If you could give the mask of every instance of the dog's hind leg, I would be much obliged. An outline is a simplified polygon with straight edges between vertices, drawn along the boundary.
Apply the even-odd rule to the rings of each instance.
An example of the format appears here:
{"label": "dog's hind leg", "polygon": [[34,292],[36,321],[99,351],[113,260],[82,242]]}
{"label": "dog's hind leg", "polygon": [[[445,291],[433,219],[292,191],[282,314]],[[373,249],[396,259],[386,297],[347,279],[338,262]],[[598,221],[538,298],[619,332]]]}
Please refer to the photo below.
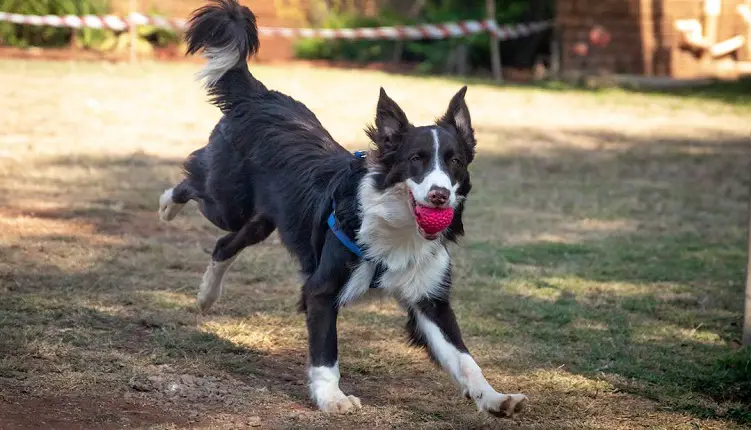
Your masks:
{"label": "dog's hind leg", "polygon": [[159,217],[164,221],[172,221],[182,209],[186,203],[194,197],[194,193],[188,182],[184,180],[173,188],[168,189],[160,196],[159,203]]}
{"label": "dog's hind leg", "polygon": [[221,295],[222,291],[223,278],[227,270],[232,264],[243,249],[263,241],[277,228],[270,219],[259,215],[243,226],[239,231],[227,234],[218,240],[213,251],[211,260],[203,276],[198,295],[199,308],[205,313]]}

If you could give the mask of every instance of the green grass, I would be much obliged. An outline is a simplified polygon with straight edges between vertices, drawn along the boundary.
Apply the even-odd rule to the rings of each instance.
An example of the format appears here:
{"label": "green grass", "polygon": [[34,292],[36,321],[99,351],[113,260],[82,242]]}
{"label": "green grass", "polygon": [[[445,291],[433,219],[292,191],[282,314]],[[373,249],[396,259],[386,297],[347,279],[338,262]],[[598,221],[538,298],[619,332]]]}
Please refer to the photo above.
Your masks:
{"label": "green grass", "polygon": [[[343,389],[362,398],[365,407],[355,415],[325,416],[312,409],[305,385],[306,331],[303,317],[294,311],[299,287],[295,264],[275,236],[243,253],[228,275],[226,293],[207,316],[197,313],[194,297],[218,231],[205,222],[192,204],[170,225],[157,221],[156,202],[161,191],[178,180],[181,157],[203,144],[218,115],[191,79],[194,66],[145,64],[141,66],[1,62],[0,80],[19,83],[0,87],[3,107],[0,167],[0,352],[0,413],[11,426],[182,428],[243,428],[258,417],[265,428],[493,428],[500,424],[481,416],[456,391],[446,375],[403,341],[404,313],[390,300],[368,302],[342,311],[339,323]],[[471,86],[468,97],[479,144],[465,226],[468,237],[455,249],[455,309],[468,346],[491,383],[500,390],[528,394],[530,410],[502,427],[527,429],[740,428],[751,426],[751,350],[738,348],[742,309],[748,186],[747,117],[722,101],[681,104],[678,96]],[[372,118],[378,86],[384,85],[417,124],[437,116],[457,87],[455,81],[289,67],[253,69],[270,86],[300,97],[348,148],[362,148],[362,126]]]}
{"label": "green grass", "polygon": [[499,84],[488,78],[460,77],[433,78],[427,75],[425,79],[447,79],[458,82],[491,87],[499,87],[505,90],[531,92],[561,92],[569,94],[581,94],[596,98],[606,104],[615,103],[655,103],[668,104],[676,108],[689,104],[693,105],[710,103],[710,106],[748,113],[751,109],[751,78],[746,77],[731,81],[718,81],[682,87],[660,89],[656,87],[652,87],[633,85],[612,85],[590,88],[560,80],[542,80],[528,83],[506,82]]}

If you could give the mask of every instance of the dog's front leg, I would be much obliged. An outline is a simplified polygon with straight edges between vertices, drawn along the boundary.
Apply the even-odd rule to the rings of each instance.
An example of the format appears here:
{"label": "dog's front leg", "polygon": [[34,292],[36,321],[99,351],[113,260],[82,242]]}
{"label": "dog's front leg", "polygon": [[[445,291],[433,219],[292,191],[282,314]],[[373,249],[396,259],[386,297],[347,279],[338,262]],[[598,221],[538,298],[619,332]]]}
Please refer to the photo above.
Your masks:
{"label": "dog's front leg", "polygon": [[319,409],[325,412],[345,412],[362,406],[358,397],[344,394],[339,387],[340,373],[338,363],[336,318],[338,313],[336,295],[336,286],[331,284],[331,280],[319,283],[314,280],[319,277],[313,275],[303,288],[303,297],[309,341],[309,366],[308,373],[311,397]]}
{"label": "dog's front leg", "polygon": [[432,358],[446,370],[460,387],[466,397],[472,399],[480,410],[499,417],[510,416],[523,409],[527,399],[523,394],[505,394],[497,392],[486,380],[480,368],[469,353],[464,343],[452,309],[447,301],[426,299],[409,308],[409,316],[408,329],[412,338],[415,343],[426,347]]}

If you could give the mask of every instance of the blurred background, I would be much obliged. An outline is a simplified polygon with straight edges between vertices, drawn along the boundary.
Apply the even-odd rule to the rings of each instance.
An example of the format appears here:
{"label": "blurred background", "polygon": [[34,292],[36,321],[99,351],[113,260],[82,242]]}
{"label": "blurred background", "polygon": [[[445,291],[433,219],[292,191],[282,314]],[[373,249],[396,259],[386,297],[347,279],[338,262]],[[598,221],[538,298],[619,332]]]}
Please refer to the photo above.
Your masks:
{"label": "blurred background", "polygon": [[305,103],[337,141],[352,151],[369,147],[363,128],[373,121],[379,88],[383,87],[415,124],[429,124],[444,113],[451,97],[464,84],[478,144],[462,244],[452,248],[455,310],[467,344],[489,380],[498,390],[528,394],[529,411],[501,423],[482,416],[420,352],[403,343],[404,311],[390,300],[370,301],[342,310],[338,321],[343,391],[361,398],[365,407],[353,415],[329,416],[316,412],[308,398],[305,377],[307,346],[304,317],[295,312],[299,289],[297,266],[273,234],[267,241],[245,250],[226,276],[224,297],[206,315],[199,312],[194,298],[219,231],[200,216],[193,202],[169,225],[157,219],[158,196],[181,179],[181,163],[190,152],[203,146],[220,115],[194,77],[204,60],[185,56],[180,30],[199,0],[0,0],[0,428],[158,428],[296,428],[743,429],[751,425],[751,350],[744,344],[744,283],[749,219],[751,84],[748,79],[751,45],[749,0],[423,0],[242,0],[255,11],[262,34],[261,51],[249,66],[258,80]]}
{"label": "blurred background", "polygon": [[[255,10],[261,26],[324,29],[361,28],[492,19],[500,25],[550,22],[556,25],[497,42],[506,79],[529,80],[593,70],[603,73],[679,78],[715,76],[734,78],[751,72],[751,47],[748,42],[751,11],[746,0],[664,0],[660,1],[520,0],[266,0],[245,2]],[[492,68],[491,33],[482,32],[465,36],[423,40],[365,40],[294,38],[278,35],[264,36],[260,62],[298,59],[378,65],[386,68],[445,74],[490,76]],[[90,56],[95,53],[109,59],[126,56],[131,43],[126,30],[53,28],[5,22],[0,25],[0,44],[20,48],[39,47],[84,51]],[[204,2],[197,0],[2,0],[0,11],[32,15],[113,15],[125,17],[132,13],[183,20]],[[177,28],[160,28],[154,25],[138,26],[135,43],[139,58],[180,58],[184,52]]]}

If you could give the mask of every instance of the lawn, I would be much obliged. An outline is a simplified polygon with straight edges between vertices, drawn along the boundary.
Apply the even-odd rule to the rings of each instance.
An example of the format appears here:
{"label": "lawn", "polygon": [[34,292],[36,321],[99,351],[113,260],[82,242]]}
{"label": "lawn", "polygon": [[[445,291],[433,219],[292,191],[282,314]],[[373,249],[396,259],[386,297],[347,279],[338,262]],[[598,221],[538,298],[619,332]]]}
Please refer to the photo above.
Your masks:
{"label": "lawn", "polygon": [[[327,415],[315,411],[308,399],[305,374],[307,344],[304,317],[294,310],[300,285],[295,265],[274,234],[268,241],[245,251],[228,275],[225,295],[206,316],[196,311],[195,294],[218,232],[191,205],[170,225],[160,222],[156,213],[159,194],[178,180],[182,158],[203,144],[219,116],[193,78],[198,64],[115,64],[0,61],[0,427],[6,428],[319,428],[730,429],[751,426],[751,352],[740,349],[749,171],[749,98],[629,93],[495,87],[473,82],[467,96],[479,143],[465,225],[468,237],[455,249],[455,309],[467,343],[491,383],[499,390],[528,394],[529,410],[509,421],[483,417],[423,355],[403,342],[404,313],[389,300],[368,301],[344,310],[339,319],[342,390],[362,398],[364,408],[353,415]],[[306,103],[339,142],[353,150],[367,146],[362,128],[372,120],[380,85],[399,103],[413,122],[423,124],[440,115],[460,85],[456,80],[391,75],[377,72],[259,65],[252,69],[263,82]]]}

